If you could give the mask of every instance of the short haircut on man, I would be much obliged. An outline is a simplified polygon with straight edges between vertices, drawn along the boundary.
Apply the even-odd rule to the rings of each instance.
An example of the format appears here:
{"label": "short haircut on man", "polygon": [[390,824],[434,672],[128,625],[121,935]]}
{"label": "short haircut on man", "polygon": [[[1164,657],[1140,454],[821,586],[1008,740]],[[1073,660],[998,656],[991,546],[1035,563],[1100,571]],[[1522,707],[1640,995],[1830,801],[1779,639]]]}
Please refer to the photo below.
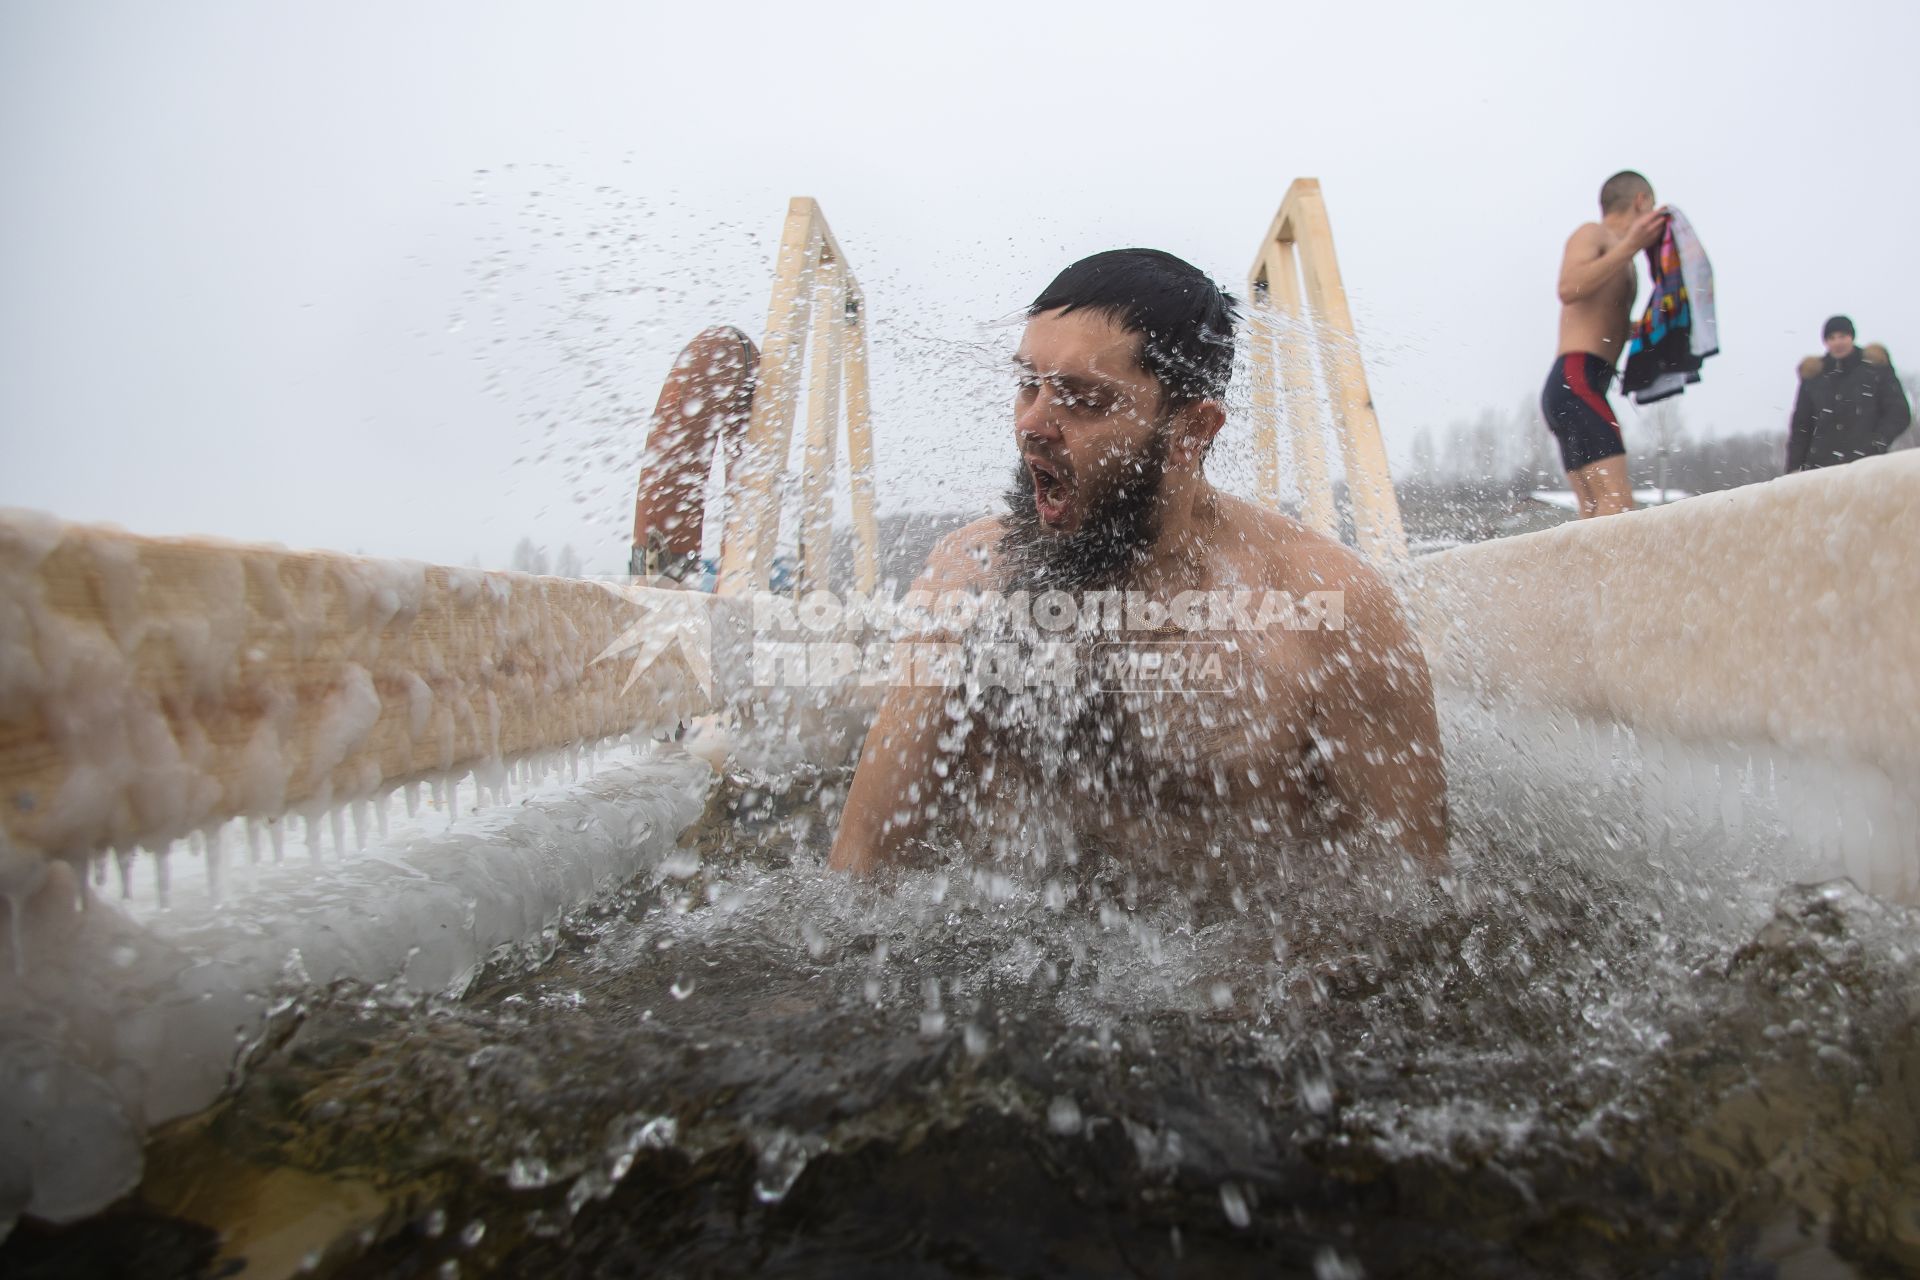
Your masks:
{"label": "short haircut on man", "polygon": [[1599,197],[1600,206],[1603,213],[1610,213],[1627,209],[1639,195],[1644,194],[1651,198],[1653,194],[1653,188],[1647,179],[1637,171],[1623,170],[1610,177],[1602,186]]}
{"label": "short haircut on man", "polygon": [[1222,398],[1230,381],[1234,352],[1235,300],[1196,267],[1171,254],[1147,248],[1109,250],[1080,260],[1063,270],[1027,309],[1029,318],[1054,310],[1064,314],[1085,309],[1109,317],[1125,331],[1142,334],[1141,366],[1162,385],[1165,408],[1173,409],[1202,400]]}

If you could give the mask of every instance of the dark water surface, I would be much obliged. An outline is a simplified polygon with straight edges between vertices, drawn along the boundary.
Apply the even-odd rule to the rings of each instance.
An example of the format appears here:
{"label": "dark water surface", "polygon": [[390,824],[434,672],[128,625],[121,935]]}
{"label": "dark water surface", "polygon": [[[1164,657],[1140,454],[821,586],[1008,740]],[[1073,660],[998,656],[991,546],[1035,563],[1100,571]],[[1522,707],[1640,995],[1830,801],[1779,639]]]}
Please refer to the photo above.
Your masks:
{"label": "dark water surface", "polygon": [[227,1103],[155,1141],[142,1195],[109,1215],[62,1233],[24,1228],[0,1255],[11,1274],[220,1274],[233,1260],[184,1208],[219,1183],[298,1175],[359,1205],[329,1244],[298,1246],[315,1272],[371,1276],[538,1275],[1748,1276],[1899,1275],[1920,1271],[1920,920],[1838,883],[1755,895],[1620,859],[1606,871],[1508,836],[1462,835],[1454,875],[1436,887],[1298,876],[1265,883],[1223,874],[1197,899],[1127,878],[1118,863],[1017,876],[957,858],[860,887],[820,871],[831,815],[807,786],[775,799],[732,785],[661,872],[574,916],[530,953],[501,960],[460,1000],[407,1001],[373,990],[304,994]]}

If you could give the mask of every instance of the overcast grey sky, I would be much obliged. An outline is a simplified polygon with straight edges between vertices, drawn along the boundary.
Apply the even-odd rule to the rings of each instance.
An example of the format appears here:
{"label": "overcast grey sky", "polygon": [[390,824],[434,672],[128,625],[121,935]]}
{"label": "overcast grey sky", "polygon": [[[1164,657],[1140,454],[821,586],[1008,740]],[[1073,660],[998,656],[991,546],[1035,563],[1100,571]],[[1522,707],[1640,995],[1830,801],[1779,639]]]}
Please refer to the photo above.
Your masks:
{"label": "overcast grey sky", "polygon": [[1682,403],[1688,424],[1707,431],[1784,430],[1798,358],[1817,350],[1820,321],[1842,310],[1902,361],[1920,360],[1913,152],[1920,9],[1885,4],[983,4],[329,3],[0,1],[0,502],[157,534],[195,532],[456,562],[504,563],[518,537],[575,545],[599,571],[621,564],[646,413],[678,343],[709,322],[763,329],[773,244],[790,194],[819,198],[871,299],[881,509],[988,504],[1013,458],[995,366],[1016,332],[1008,318],[1073,257],[1124,244],[1160,246],[1193,260],[1237,292],[1266,223],[1293,176],[1322,179],[1382,424],[1400,460],[1415,431],[1535,396],[1553,354],[1557,258],[1607,173],[1636,166],[1693,219],[1716,266],[1723,350]]}

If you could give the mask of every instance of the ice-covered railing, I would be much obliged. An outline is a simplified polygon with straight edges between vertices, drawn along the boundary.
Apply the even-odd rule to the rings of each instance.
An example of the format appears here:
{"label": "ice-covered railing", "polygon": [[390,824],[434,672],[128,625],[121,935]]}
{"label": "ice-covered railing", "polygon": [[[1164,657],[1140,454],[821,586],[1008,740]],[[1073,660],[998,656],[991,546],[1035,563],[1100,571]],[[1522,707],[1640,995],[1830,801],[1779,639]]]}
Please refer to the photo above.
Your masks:
{"label": "ice-covered railing", "polygon": [[[631,683],[632,662],[597,661],[647,611],[645,590],[621,592],[605,584],[184,539],[149,539],[23,512],[0,516],[0,894],[30,892],[47,855],[73,860],[166,847],[199,832],[217,857],[228,820],[304,815],[311,821],[364,824],[374,805],[413,784],[443,789],[469,775],[487,792],[504,792],[516,763],[576,751],[579,745],[677,723],[706,709],[706,699],[680,651],[665,652]],[[255,857],[271,835],[257,825],[246,843]]]}
{"label": "ice-covered railing", "polygon": [[1438,688],[1457,699],[1457,714],[1487,713],[1486,732],[1467,736],[1479,760],[1449,760],[1449,767],[1505,770],[1530,822],[1599,823],[1595,795],[1631,756],[1629,814],[1677,846],[1739,843],[1776,850],[1782,874],[1851,876],[1870,892],[1920,902],[1920,531],[1920,454],[1908,453],[1797,475],[1654,509],[1459,548],[1416,560],[1407,583]]}

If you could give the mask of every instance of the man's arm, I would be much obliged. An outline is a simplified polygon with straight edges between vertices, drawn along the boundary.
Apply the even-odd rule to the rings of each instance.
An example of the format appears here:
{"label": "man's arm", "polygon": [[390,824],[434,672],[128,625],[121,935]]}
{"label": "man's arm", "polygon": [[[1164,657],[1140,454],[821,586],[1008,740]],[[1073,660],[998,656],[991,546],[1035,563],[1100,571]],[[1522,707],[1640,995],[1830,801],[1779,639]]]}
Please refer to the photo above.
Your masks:
{"label": "man's arm", "polygon": [[1810,381],[1802,375],[1791,419],[1786,458],[1785,473],[1790,474],[1796,472],[1804,465],[1810,446],[1813,430],[1813,410]]}
{"label": "man's arm", "polygon": [[937,779],[936,763],[943,754],[940,745],[947,689],[915,688],[902,685],[889,690],[865,741],[828,862],[829,868],[862,876],[895,859],[903,845],[920,835],[929,821],[928,809]]}
{"label": "man's arm", "polygon": [[1656,209],[1638,219],[1621,239],[1610,247],[1605,244],[1605,233],[1598,224],[1586,224],[1574,232],[1567,242],[1558,281],[1558,295],[1563,305],[1570,305],[1589,297],[1630,263],[1637,253],[1657,242],[1664,228],[1666,213]]}
{"label": "man's arm", "polygon": [[[901,848],[925,830],[940,779],[939,760],[957,758],[964,744],[948,739],[945,705],[950,689],[899,684],[889,689],[864,743],[829,859],[829,868],[862,876],[895,859]],[[997,522],[981,521],[950,536],[937,545],[911,590],[935,597],[945,592],[980,589],[985,579],[977,555],[997,530]],[[953,638],[928,635],[921,639],[933,642]]]}
{"label": "man's arm", "polygon": [[1883,366],[1882,382],[1884,389],[1880,397],[1880,417],[1879,426],[1882,437],[1890,446],[1911,424],[1912,416],[1910,405],[1899,377],[1890,364]]}
{"label": "man's arm", "polygon": [[1371,569],[1362,569],[1349,580],[1345,629],[1330,633],[1325,676],[1316,700],[1316,733],[1324,751],[1328,782],[1347,830],[1382,837],[1430,872],[1447,867],[1448,819],[1445,772],[1430,675],[1422,650],[1402,616],[1390,589]]}

